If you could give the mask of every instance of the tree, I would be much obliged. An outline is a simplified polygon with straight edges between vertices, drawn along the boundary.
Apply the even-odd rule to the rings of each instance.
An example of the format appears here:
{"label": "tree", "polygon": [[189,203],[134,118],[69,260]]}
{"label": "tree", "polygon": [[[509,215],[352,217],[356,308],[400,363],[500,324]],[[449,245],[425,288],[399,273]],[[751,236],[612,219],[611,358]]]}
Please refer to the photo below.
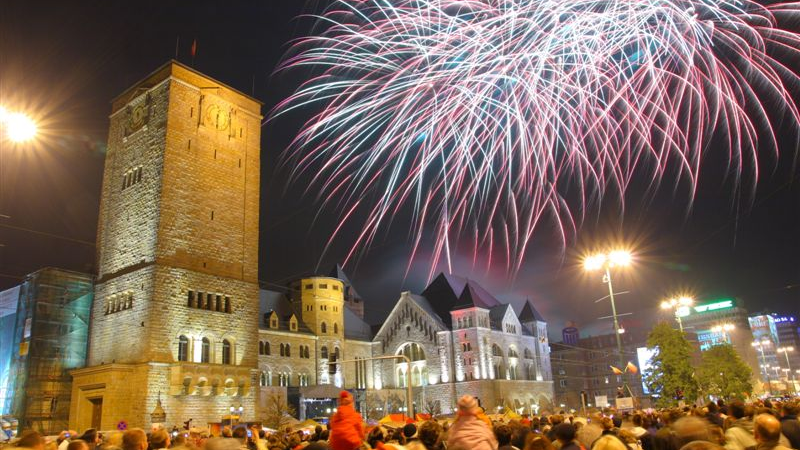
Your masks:
{"label": "tree", "polygon": [[741,358],[731,345],[724,344],[711,347],[702,354],[702,361],[697,371],[697,380],[703,393],[725,398],[745,398],[746,394],[752,392],[752,370]]}
{"label": "tree", "polygon": [[686,399],[689,403],[697,398],[698,388],[691,364],[692,348],[682,332],[674,329],[668,323],[660,322],[652,329],[647,340],[648,348],[655,351],[651,361],[651,368],[644,374],[644,381],[650,392],[656,399],[655,403],[659,407],[673,406],[679,399]]}
{"label": "tree", "polygon": [[272,429],[281,429],[281,426],[287,423],[291,418],[295,416],[296,411],[293,405],[289,404],[285,397],[278,390],[268,393],[266,398],[263,425]]}

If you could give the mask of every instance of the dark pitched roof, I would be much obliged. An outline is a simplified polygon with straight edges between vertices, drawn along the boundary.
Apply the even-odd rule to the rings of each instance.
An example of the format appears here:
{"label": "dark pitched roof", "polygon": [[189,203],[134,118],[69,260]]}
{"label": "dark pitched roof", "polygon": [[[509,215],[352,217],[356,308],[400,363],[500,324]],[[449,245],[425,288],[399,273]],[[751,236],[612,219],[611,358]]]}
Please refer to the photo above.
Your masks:
{"label": "dark pitched roof", "polygon": [[371,340],[373,335],[371,327],[352,311],[348,308],[343,308],[344,318],[344,336],[348,339],[367,341]]}
{"label": "dark pitched roof", "polygon": [[260,306],[259,323],[259,328],[266,330],[270,329],[263,320],[264,314],[269,314],[274,311],[279,317],[279,325],[278,330],[285,331],[289,331],[289,320],[293,314],[297,317],[298,327],[297,332],[304,333],[311,333],[311,330],[305,325],[301,319],[300,306],[291,303],[285,293],[265,289],[261,289],[259,297]]}
{"label": "dark pitched roof", "polygon": [[522,311],[519,316],[519,319],[521,323],[536,321],[544,322],[545,320],[533,305],[529,298],[525,303],[523,307]]}
{"label": "dark pitched roof", "polygon": [[513,308],[508,304],[501,304],[493,307],[489,309],[490,323],[492,329],[497,330],[502,330],[502,321],[505,316],[508,309],[511,308],[513,313]]}
{"label": "dark pitched roof", "polygon": [[488,309],[503,304],[476,282],[465,278],[450,274],[440,273],[425,289],[422,294],[446,326],[451,327],[450,311],[457,309],[473,307],[479,307]]}

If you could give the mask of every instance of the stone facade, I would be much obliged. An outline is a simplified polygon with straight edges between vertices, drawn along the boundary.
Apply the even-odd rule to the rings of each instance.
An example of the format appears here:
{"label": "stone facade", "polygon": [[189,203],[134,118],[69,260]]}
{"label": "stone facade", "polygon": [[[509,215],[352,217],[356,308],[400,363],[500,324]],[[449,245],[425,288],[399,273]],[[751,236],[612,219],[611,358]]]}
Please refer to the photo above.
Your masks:
{"label": "stone facade", "polygon": [[261,103],[176,62],[170,62],[113,100],[98,227],[98,278],[95,291],[87,368],[75,371],[70,423],[82,430],[92,425],[107,430],[122,419],[132,426],[147,427],[159,392],[169,418],[190,417],[201,423],[218,421],[233,402],[254,410],[253,383],[258,364],[258,222]]}

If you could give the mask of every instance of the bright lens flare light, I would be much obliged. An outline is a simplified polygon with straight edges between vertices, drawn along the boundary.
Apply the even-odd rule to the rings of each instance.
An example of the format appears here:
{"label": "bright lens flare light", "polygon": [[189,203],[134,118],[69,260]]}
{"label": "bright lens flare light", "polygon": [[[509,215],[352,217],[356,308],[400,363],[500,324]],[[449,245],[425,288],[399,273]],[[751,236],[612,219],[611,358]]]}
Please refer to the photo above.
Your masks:
{"label": "bright lens flare light", "polygon": [[31,140],[37,135],[37,125],[31,118],[24,114],[10,111],[7,108],[0,106],[0,126],[7,136],[10,141],[19,143]]}
{"label": "bright lens flare light", "polygon": [[[646,177],[653,189],[663,182],[693,197],[699,182],[701,162],[709,151],[721,150],[735,179],[757,179],[762,149],[777,156],[776,124],[785,132],[796,132],[800,117],[795,99],[800,80],[792,62],[800,60],[800,34],[787,26],[800,20],[800,3],[745,0],[337,0],[320,15],[317,34],[296,40],[281,68],[313,69],[305,82],[273,111],[272,118],[295,111],[315,111],[298,133],[286,156],[295,163],[293,177],[308,173],[325,203],[341,212],[342,222],[356,220],[360,226],[347,260],[374,242],[406,206],[411,212],[411,257],[427,245],[422,232],[431,230],[435,241],[430,248],[431,263],[450,258],[457,246],[475,255],[502,256],[501,264],[518,270],[538,228],[552,225],[563,244],[585,217],[608,196],[622,200],[637,176]],[[708,146],[715,136],[725,145]]]}
{"label": "bright lens flare light", "polygon": [[620,267],[625,267],[630,265],[632,261],[632,256],[630,252],[625,250],[615,250],[608,253],[600,253],[588,256],[584,258],[584,270],[589,271],[593,271],[605,268]]}

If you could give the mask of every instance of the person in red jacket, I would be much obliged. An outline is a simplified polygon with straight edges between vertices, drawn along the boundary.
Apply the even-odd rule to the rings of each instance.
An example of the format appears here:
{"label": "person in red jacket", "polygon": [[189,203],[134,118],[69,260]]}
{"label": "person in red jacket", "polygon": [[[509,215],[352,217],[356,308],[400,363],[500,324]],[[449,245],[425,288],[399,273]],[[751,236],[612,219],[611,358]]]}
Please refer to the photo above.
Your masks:
{"label": "person in red jacket", "polygon": [[329,442],[332,450],[354,450],[361,446],[364,441],[365,437],[364,427],[361,416],[354,408],[352,395],[346,391],[342,391],[339,396],[339,406],[337,412],[331,417],[329,425],[330,431],[330,437]]}

